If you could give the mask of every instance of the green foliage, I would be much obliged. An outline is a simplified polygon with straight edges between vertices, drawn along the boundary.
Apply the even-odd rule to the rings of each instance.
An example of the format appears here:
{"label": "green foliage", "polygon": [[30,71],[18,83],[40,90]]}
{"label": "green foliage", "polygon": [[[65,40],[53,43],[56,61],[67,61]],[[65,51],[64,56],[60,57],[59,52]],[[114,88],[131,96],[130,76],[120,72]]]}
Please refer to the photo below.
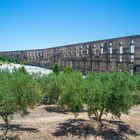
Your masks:
{"label": "green foliage", "polygon": [[127,114],[129,109],[133,106],[133,96],[134,86],[132,80],[131,82],[131,77],[126,73],[116,73],[116,72],[111,75],[110,84],[111,84],[110,88],[110,91],[107,97],[106,107],[106,111],[107,111],[118,117],[120,117],[121,113],[123,113]]}
{"label": "green foliage", "polygon": [[57,76],[60,72],[60,69],[58,65],[59,64],[54,64],[54,66],[52,66],[53,74],[54,72]]}
{"label": "green foliage", "polygon": [[57,77],[56,74],[52,74],[46,77],[46,78],[50,79],[49,80],[46,86],[47,94],[49,98],[49,102],[54,103],[56,103],[58,100],[60,94],[62,90],[61,88],[62,80],[61,82],[61,77],[58,75]]}
{"label": "green foliage", "polygon": [[99,74],[92,75],[92,74],[87,75],[86,81],[87,79],[87,84],[86,88],[87,90],[87,94],[85,98],[86,99],[86,103],[88,108],[88,112],[89,116],[93,114],[94,114],[97,120],[100,121],[100,115],[101,117],[105,107],[105,96],[108,90],[107,81],[108,78],[106,74],[101,73]]}
{"label": "green foliage", "polygon": [[16,58],[14,59],[15,63],[20,64],[21,61],[20,56],[21,55],[16,55]]}
{"label": "green foliage", "polygon": [[30,75],[23,66],[17,70],[16,69],[11,73],[7,71],[0,71],[0,115],[8,126],[9,123],[8,118],[9,116],[13,116],[14,113],[19,113],[23,115],[29,114],[27,109],[41,102],[45,94],[48,96],[51,103],[56,103],[62,108],[67,109],[75,114],[75,116],[82,111],[83,107],[87,108],[88,115],[90,116],[94,115],[97,121],[101,122],[103,114],[110,113],[115,116],[120,117],[122,113],[128,113],[129,109],[134,105],[140,102],[140,76],[130,76],[128,73],[124,72],[100,73],[89,73],[84,77],[80,72],[76,72],[70,67],[65,67],[64,73],[60,73],[59,65],[55,64],[53,68],[53,73],[49,75],[42,75],[44,76],[36,75]]}
{"label": "green foliage", "polygon": [[24,66],[23,66],[18,69],[19,73],[27,74],[27,72]]}
{"label": "green foliage", "polygon": [[47,76],[44,76],[42,77],[40,82],[42,86],[43,87],[46,94],[49,98],[49,102],[53,103],[57,103],[59,106],[59,107],[67,109],[71,111],[76,115],[76,113],[80,112],[82,109],[84,92],[83,83],[84,82],[83,75],[79,72],[73,72],[71,73],[62,73],[56,76],[56,74],[51,74]]}
{"label": "green foliage", "polygon": [[134,75],[132,78],[132,80],[135,86],[135,90],[134,94],[133,99],[134,104],[140,104],[140,75]]}
{"label": "green foliage", "polygon": [[34,105],[39,104],[42,98],[42,91],[39,84],[38,83],[34,78],[34,77],[25,72],[23,66],[22,68],[18,70],[13,73],[11,73],[7,71],[0,71],[0,116],[2,117],[5,122],[6,126],[6,134],[8,129],[9,123],[9,119],[8,119],[11,115],[12,117],[14,113],[19,113],[22,115],[26,115],[28,114],[28,110],[26,109],[34,107]]}
{"label": "green foliage", "polygon": [[22,115],[26,115],[27,112],[28,114],[27,109],[29,107],[33,107],[35,104],[40,102],[42,98],[42,95],[40,87],[37,81],[22,68],[20,70],[15,73],[14,74],[11,83],[12,81],[11,87],[12,91],[14,91],[13,95],[14,95],[15,99],[14,99],[17,105],[18,112],[22,114]]}
{"label": "green foliage", "polygon": [[6,57],[0,56],[0,60],[2,61],[6,61],[7,60]]}
{"label": "green foliage", "polygon": [[70,73],[74,71],[72,67],[68,66],[64,68],[64,73]]}
{"label": "green foliage", "polygon": [[95,74],[94,76],[90,75],[87,76],[88,90],[86,97],[86,101],[88,108],[88,114],[90,115],[94,114],[97,120],[101,122],[101,118],[103,114],[111,113],[113,115],[120,117],[121,113],[128,113],[128,110],[132,107],[133,103],[133,91],[134,89],[133,82],[131,82],[131,79],[129,75],[125,73],[119,72],[114,72],[112,73],[103,73]]}
{"label": "green foliage", "polygon": [[8,57],[4,56],[0,56],[0,61],[7,62],[14,62],[14,60],[13,60]]}
{"label": "green foliage", "polygon": [[48,95],[47,88],[48,83],[50,82],[49,75],[45,75],[41,76],[36,74],[34,76],[36,80],[37,80],[41,87],[42,91],[45,97],[45,95]]}
{"label": "green foliage", "polygon": [[83,100],[83,82],[82,84],[83,80],[83,75],[81,73],[77,72],[72,72],[74,73],[67,73],[62,74],[63,78],[62,90],[60,95],[58,103],[62,108],[66,108],[73,112],[75,115],[82,110]]}
{"label": "green foliage", "polygon": [[105,114],[110,113],[115,116],[120,117],[122,112],[123,113],[128,113],[128,110],[135,104],[134,99],[135,96],[134,91],[139,88],[138,87],[138,83],[136,88],[135,82],[136,78],[131,77],[128,73],[124,72],[101,73],[90,73],[84,77],[83,76],[80,72],[66,72],[60,74],[56,76],[56,74],[53,74],[46,76],[42,82],[44,86],[45,91],[49,98],[50,102],[57,103],[61,108],[65,108],[73,112],[75,115],[82,110],[83,107],[87,107],[88,114],[89,116],[94,115],[95,115],[97,121],[101,122],[101,119],[104,113]]}

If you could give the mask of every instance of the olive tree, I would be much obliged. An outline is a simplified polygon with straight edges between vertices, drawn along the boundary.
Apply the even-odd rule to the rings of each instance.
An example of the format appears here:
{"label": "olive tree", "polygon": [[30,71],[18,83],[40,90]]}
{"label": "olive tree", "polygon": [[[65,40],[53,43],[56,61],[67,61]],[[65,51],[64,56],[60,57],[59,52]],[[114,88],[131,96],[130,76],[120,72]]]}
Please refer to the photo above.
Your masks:
{"label": "olive tree", "polygon": [[87,88],[86,101],[88,109],[88,113],[90,117],[92,115],[94,114],[97,121],[101,122],[101,117],[102,119],[103,114],[111,113],[111,114],[116,116],[119,117],[121,116],[121,113],[128,113],[128,110],[132,107],[133,103],[133,82],[131,82],[131,79],[129,75],[125,73],[119,72],[114,72],[112,73],[100,73],[92,75],[90,73],[87,77]]}
{"label": "olive tree", "polygon": [[135,90],[133,98],[134,105],[140,104],[140,75],[134,75],[133,77],[132,75],[132,80],[135,86]]}
{"label": "olive tree", "polygon": [[28,108],[32,108],[33,106],[41,102],[42,96],[42,91],[39,84],[35,80],[32,76],[27,73],[23,72],[20,68],[20,70],[18,70],[13,73],[2,71],[0,71],[0,115],[4,121],[6,125],[6,131],[5,133],[6,135],[9,127],[9,117],[14,115],[15,113],[19,113],[22,115],[27,115],[28,113]]}
{"label": "olive tree", "polygon": [[62,90],[61,88],[62,84],[61,74],[57,75],[54,73],[52,74],[51,74],[47,76],[45,76],[42,80],[42,85],[44,82],[44,86],[43,86],[45,90],[46,95],[48,96],[50,104],[51,103],[57,103],[57,102],[59,98],[59,96]]}
{"label": "olive tree", "polygon": [[117,73],[119,72],[115,72],[111,74],[111,81],[110,79],[111,88],[109,93],[107,97],[106,107],[106,111],[109,112],[118,117],[120,117],[122,113],[127,114],[128,114],[130,108],[134,105],[133,102],[133,97],[135,89],[135,86],[133,80],[132,82],[132,78],[129,74],[121,72]]}
{"label": "olive tree", "polygon": [[77,113],[81,111],[83,106],[84,101],[83,98],[84,100],[83,96],[84,94],[83,90],[84,92],[83,85],[83,75],[79,72],[73,72],[69,73],[63,73],[62,75],[63,79],[63,83],[61,87],[62,90],[59,97],[58,104],[63,108],[65,108],[69,110],[75,114],[76,117],[77,115]]}

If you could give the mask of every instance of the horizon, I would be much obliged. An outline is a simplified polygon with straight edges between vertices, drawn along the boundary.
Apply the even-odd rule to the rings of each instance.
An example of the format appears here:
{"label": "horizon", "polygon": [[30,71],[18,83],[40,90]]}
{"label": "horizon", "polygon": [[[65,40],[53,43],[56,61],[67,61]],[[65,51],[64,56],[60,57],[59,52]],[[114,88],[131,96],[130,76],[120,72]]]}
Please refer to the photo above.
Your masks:
{"label": "horizon", "polygon": [[64,0],[41,0],[43,1],[35,0],[11,0],[0,0],[0,20],[1,18],[0,27],[0,51],[30,50],[51,48],[87,42],[91,42],[101,40],[123,37],[128,36],[139,35],[140,33],[139,24],[140,26],[140,19],[138,18],[140,14],[139,6],[140,2],[139,0],[113,0],[115,1],[107,0],[88,0],[84,1],[76,0],[67,0],[67,2]]}
{"label": "horizon", "polygon": [[58,48],[68,46],[66,47],[73,45],[77,45],[87,43],[93,42],[97,43],[95,42],[105,41],[117,39],[121,38],[120,39],[129,37],[133,37],[140,36],[140,34],[137,34],[135,35],[124,36],[109,38],[96,40],[81,42],[79,42],[71,44],[65,44],[61,46],[56,46],[44,48],[34,49],[35,48],[31,49],[24,50],[26,49],[16,50],[2,51],[0,51],[1,52],[8,52],[21,51],[29,51],[32,50],[30,51],[35,50],[40,50],[49,49],[53,48],[51,49],[56,48]]}

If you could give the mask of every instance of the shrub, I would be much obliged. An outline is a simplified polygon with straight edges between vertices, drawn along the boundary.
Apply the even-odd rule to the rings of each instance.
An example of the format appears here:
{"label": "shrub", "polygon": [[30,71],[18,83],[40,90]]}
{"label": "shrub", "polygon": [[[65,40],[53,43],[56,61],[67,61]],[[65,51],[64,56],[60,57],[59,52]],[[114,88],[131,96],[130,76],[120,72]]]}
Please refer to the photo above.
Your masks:
{"label": "shrub", "polygon": [[57,76],[60,72],[60,69],[58,65],[59,64],[54,64],[54,66],[52,66],[53,74],[54,72]]}
{"label": "shrub", "polygon": [[64,73],[69,73],[73,72],[73,68],[69,66],[68,66],[64,68]]}

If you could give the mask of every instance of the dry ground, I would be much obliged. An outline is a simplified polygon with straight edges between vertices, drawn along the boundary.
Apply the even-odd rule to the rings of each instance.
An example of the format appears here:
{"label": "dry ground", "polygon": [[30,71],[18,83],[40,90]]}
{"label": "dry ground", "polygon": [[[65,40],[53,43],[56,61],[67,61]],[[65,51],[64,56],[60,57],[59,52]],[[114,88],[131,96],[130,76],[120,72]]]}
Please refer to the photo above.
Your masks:
{"label": "dry ground", "polygon": [[[84,112],[79,114],[79,116],[75,119],[73,114],[59,110],[53,105],[44,105],[34,108],[36,109],[31,110],[31,113],[27,116],[23,118],[18,115],[15,115],[14,119],[10,122],[12,128],[13,129],[9,131],[7,140],[78,140],[76,139],[83,140],[116,140],[122,140],[129,139],[140,140],[140,106],[135,107],[131,109],[129,115],[122,115],[121,120],[116,119],[111,117],[111,115],[105,116],[103,117],[103,121],[104,125],[102,128],[95,122],[93,118],[91,119],[88,118],[87,113]],[[0,118],[0,126],[2,129],[3,125],[3,122]],[[2,134],[3,132],[1,129],[0,133]]]}

